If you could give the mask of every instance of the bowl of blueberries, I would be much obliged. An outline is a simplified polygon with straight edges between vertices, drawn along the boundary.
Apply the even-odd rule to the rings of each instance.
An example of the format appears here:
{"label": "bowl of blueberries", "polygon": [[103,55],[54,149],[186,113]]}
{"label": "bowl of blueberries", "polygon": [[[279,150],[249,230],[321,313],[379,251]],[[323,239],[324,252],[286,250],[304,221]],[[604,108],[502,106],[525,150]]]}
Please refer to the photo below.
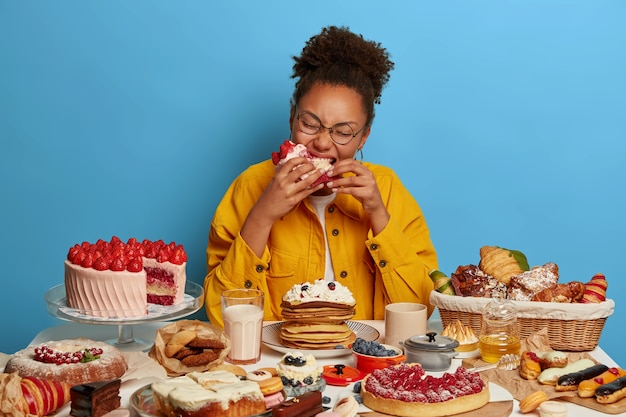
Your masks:
{"label": "bowl of blueberries", "polygon": [[358,337],[350,347],[354,358],[357,369],[365,373],[370,373],[375,370],[389,367],[406,361],[406,357],[401,349],[390,345],[382,344],[376,341],[367,341]]}

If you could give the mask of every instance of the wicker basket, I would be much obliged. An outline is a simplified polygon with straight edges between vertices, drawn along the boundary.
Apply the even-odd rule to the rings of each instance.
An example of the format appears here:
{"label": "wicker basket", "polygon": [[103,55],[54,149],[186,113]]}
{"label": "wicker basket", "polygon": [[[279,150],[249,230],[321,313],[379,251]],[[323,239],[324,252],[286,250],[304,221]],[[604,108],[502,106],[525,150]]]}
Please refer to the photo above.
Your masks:
{"label": "wicker basket", "polygon": [[[589,351],[594,349],[598,344],[606,319],[613,314],[615,304],[613,300],[607,300],[601,303],[590,304],[513,301],[518,312],[518,320],[520,336],[525,338],[547,327],[551,349],[565,351]],[[445,295],[432,290],[430,297],[430,303],[437,307],[444,327],[458,319],[465,325],[471,326],[476,333],[480,333],[483,309],[490,300],[489,298],[466,297]]]}

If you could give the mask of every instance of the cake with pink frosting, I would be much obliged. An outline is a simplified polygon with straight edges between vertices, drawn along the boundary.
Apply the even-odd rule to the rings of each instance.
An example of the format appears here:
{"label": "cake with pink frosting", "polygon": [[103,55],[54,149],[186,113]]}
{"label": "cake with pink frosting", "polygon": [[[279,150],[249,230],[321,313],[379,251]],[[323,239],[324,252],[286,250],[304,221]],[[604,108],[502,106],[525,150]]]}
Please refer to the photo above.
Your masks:
{"label": "cake with pink frosting", "polygon": [[155,241],[146,240],[139,242],[133,237],[125,243],[115,236],[109,241],[99,240],[95,243],[84,242],[71,247],[65,262],[65,287],[68,306],[86,315],[108,318],[140,317],[147,315],[149,303],[167,306],[179,304],[184,300],[186,277],[186,266],[187,256],[183,246],[174,242],[167,244],[161,240]]}

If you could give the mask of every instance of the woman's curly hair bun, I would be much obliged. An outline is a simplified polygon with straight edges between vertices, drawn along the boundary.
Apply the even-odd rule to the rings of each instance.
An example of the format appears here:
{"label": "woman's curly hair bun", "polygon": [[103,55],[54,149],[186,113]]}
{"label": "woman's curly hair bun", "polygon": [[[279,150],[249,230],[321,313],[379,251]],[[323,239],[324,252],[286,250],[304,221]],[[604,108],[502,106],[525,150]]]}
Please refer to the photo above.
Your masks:
{"label": "woman's curly hair bun", "polygon": [[315,83],[328,83],[334,85],[343,85],[354,89],[362,95],[365,107],[372,109],[368,123],[373,117],[373,103],[379,104],[382,91],[390,77],[389,73],[395,67],[387,51],[380,43],[365,39],[362,35],[355,34],[346,27],[329,26],[322,29],[321,33],[310,38],[307,42],[299,56],[293,57],[294,61],[292,78],[297,78],[294,100],[298,101],[299,98],[306,94]]}

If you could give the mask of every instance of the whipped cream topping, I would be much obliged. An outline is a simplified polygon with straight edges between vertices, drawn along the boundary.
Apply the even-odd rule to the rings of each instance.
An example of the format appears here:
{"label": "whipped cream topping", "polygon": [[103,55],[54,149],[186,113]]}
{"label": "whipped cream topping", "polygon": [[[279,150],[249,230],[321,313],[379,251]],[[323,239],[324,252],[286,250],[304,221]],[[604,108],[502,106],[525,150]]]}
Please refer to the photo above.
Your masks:
{"label": "whipped cream topping", "polygon": [[240,381],[233,373],[222,370],[206,372],[192,372],[185,375],[190,378],[198,384],[207,389],[212,389],[218,385],[231,384],[236,383]]}
{"label": "whipped cream topping", "polygon": [[294,285],[283,297],[283,301],[291,303],[301,303],[317,301],[323,301],[354,305],[356,302],[351,291],[347,287],[336,281],[328,282],[323,279],[318,279],[313,283],[307,282]]}
{"label": "whipped cream topping", "polygon": [[299,144],[295,144],[285,156],[281,158],[278,164],[283,164],[289,160],[297,157],[301,157],[310,158],[309,152],[305,145]]}
{"label": "whipped cream topping", "polygon": [[323,169],[325,173],[326,172],[332,167],[332,159],[324,158],[309,158],[310,161],[314,166],[317,170]]}
{"label": "whipped cream topping", "polygon": [[[316,381],[322,373],[323,369],[322,367],[317,365],[315,357],[310,354],[304,354],[301,352],[288,352],[283,357],[281,361],[277,365],[277,372],[279,376],[283,376],[295,381],[303,381],[306,377],[310,376]],[[300,366],[294,365],[289,365],[285,363],[285,358],[290,356],[296,358],[302,358],[304,365]]]}

